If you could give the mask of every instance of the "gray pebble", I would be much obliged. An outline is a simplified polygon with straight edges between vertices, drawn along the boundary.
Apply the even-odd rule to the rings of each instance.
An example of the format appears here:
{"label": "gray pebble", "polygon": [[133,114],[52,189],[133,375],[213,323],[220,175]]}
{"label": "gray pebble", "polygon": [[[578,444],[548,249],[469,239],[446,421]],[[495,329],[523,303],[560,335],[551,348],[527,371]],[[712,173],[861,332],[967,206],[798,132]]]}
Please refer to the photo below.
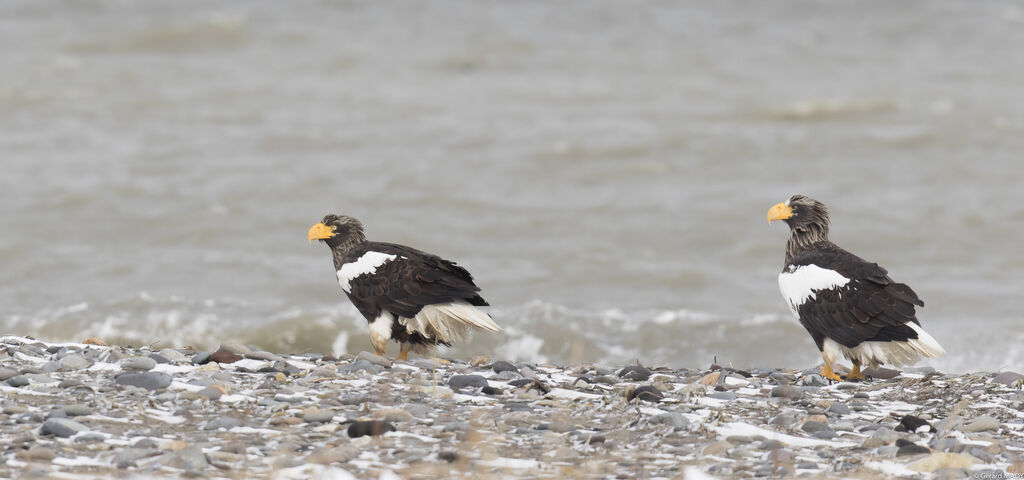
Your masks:
{"label": "gray pebble", "polygon": [[209,358],[213,352],[206,351],[202,351],[192,355],[191,362],[196,365],[200,365],[205,364],[209,362]]}
{"label": "gray pebble", "polygon": [[207,422],[202,428],[204,430],[215,430],[223,428],[226,429],[230,429],[241,425],[242,421],[234,417],[222,416]]}
{"label": "gray pebble", "polygon": [[201,475],[204,470],[208,467],[208,462],[206,456],[200,447],[192,445],[179,451],[168,453],[159,457],[159,462],[170,467],[185,470],[186,475]]}
{"label": "gray pebble", "polygon": [[454,390],[459,390],[470,387],[477,388],[483,388],[488,386],[487,379],[479,375],[454,375],[449,378],[448,385]]}
{"label": "gray pebble", "polygon": [[19,374],[18,371],[5,367],[0,367],[0,381],[5,381]]}
{"label": "gray pebble", "polygon": [[824,430],[831,430],[828,424],[823,422],[815,421],[806,421],[800,428],[806,432],[812,433]]}
{"label": "gray pebble", "polygon": [[60,361],[48,361],[38,367],[43,372],[48,373],[52,373],[58,371],[61,367]]}
{"label": "gray pebble", "polygon": [[614,385],[619,382],[616,378],[609,375],[599,375],[593,379],[595,383],[610,385]]}
{"label": "gray pebble", "polygon": [[731,392],[715,392],[706,396],[709,398],[723,400],[727,400],[729,401],[734,400],[738,397],[735,393]]}
{"label": "gray pebble", "polygon": [[63,407],[62,410],[67,416],[71,417],[88,415],[92,414],[92,408],[87,405],[83,404],[74,404]]}
{"label": "gray pebble", "polygon": [[41,435],[53,435],[66,438],[70,437],[79,432],[87,430],[87,427],[78,422],[64,418],[52,418],[45,421],[42,426],[40,432]]}
{"label": "gray pebble", "polygon": [[498,360],[493,363],[491,367],[493,371],[497,374],[504,372],[511,372],[518,373],[519,369],[511,363],[503,360]]}
{"label": "gray pebble", "polygon": [[776,416],[769,421],[770,425],[786,428],[793,424],[797,421],[795,414],[789,413],[784,413]]}
{"label": "gray pebble", "polygon": [[24,375],[16,375],[7,379],[6,382],[9,386],[16,387],[21,387],[29,385],[29,379]]}
{"label": "gray pebble", "polygon": [[104,434],[97,432],[89,432],[91,433],[86,433],[75,438],[75,443],[84,443],[88,444],[93,443],[98,443],[105,442],[107,438]]}
{"label": "gray pebble", "polygon": [[667,425],[673,428],[684,428],[689,426],[690,422],[688,418],[677,412],[668,412],[651,416],[648,423],[660,425]]}
{"label": "gray pebble", "polygon": [[770,395],[772,397],[777,397],[795,399],[799,398],[803,396],[803,391],[798,388],[788,385],[783,385],[776,387],[772,388]]}
{"label": "gray pebble", "polygon": [[851,413],[851,409],[846,405],[842,403],[836,402],[831,405],[825,412],[840,415],[846,415]]}
{"label": "gray pebble", "polygon": [[996,419],[988,415],[984,415],[976,418],[965,426],[961,427],[961,432],[970,433],[999,430],[1000,422]]}
{"label": "gray pebble", "polygon": [[828,440],[834,438],[836,434],[830,427],[826,429],[813,432],[812,436],[816,438]]}
{"label": "gray pebble", "polygon": [[861,446],[867,448],[873,448],[880,447],[892,444],[899,438],[898,434],[888,427],[882,427],[877,429],[866,439],[861,444]]}
{"label": "gray pebble", "polygon": [[26,374],[31,383],[44,383],[42,384],[51,383],[58,383],[59,381],[55,379],[48,375],[39,373],[41,374]]}
{"label": "gray pebble", "polygon": [[115,383],[119,385],[129,385],[152,390],[156,390],[168,387],[172,381],[172,377],[166,373],[158,372],[146,372],[142,373],[126,373],[119,375],[115,378]]}
{"label": "gray pebble", "polygon": [[76,353],[67,355],[60,360],[60,369],[64,371],[71,371],[80,370],[89,366],[90,362],[86,358],[79,354]]}
{"label": "gray pebble", "polygon": [[120,365],[123,369],[128,370],[147,371],[152,369],[156,366],[158,362],[152,358],[141,356],[131,356],[133,357],[128,357],[121,360]]}
{"label": "gray pebble", "polygon": [[393,363],[390,359],[384,356],[364,351],[361,351],[355,358],[356,361],[363,360],[377,366],[386,368],[390,368]]}
{"label": "gray pebble", "polygon": [[815,374],[808,375],[802,380],[803,385],[807,386],[820,387],[829,385],[829,380],[823,377],[819,374],[815,373]]}
{"label": "gray pebble", "polygon": [[1012,385],[1021,380],[1024,380],[1024,375],[1014,372],[1002,372],[995,376],[994,381],[1006,385]]}
{"label": "gray pebble", "polygon": [[167,360],[172,363],[179,363],[190,362],[190,360],[187,356],[177,350],[166,348],[159,351],[159,355]]}
{"label": "gray pebble", "polygon": [[379,373],[383,370],[376,365],[373,364],[364,359],[360,359],[350,364],[338,367],[337,371],[340,373],[353,373],[361,370],[374,375]]}
{"label": "gray pebble", "polygon": [[[781,385],[789,385],[795,382],[796,378],[794,375],[781,372],[777,371],[773,371],[769,376],[769,377],[777,382]],[[814,374],[813,372],[809,374]]]}
{"label": "gray pebble", "polygon": [[135,466],[135,462],[148,456],[153,456],[153,454],[157,452],[157,449],[152,447],[148,448],[136,448],[123,448],[114,453],[114,458],[110,461],[116,467],[120,469],[125,469]]}
{"label": "gray pebble", "polygon": [[331,410],[320,410],[315,412],[311,412],[303,414],[303,420],[309,423],[326,423],[332,421],[336,413]]}
{"label": "gray pebble", "polygon": [[210,387],[206,387],[197,392],[197,394],[210,400],[213,401],[219,400],[223,394],[220,390],[215,388]]}
{"label": "gray pebble", "polygon": [[798,470],[799,469],[818,469],[818,464],[814,462],[802,462],[797,465]]}
{"label": "gray pebble", "polygon": [[159,364],[166,364],[170,363],[170,360],[163,356],[159,354],[155,353],[150,353],[152,354],[147,355],[147,357],[152,359],[158,363]]}

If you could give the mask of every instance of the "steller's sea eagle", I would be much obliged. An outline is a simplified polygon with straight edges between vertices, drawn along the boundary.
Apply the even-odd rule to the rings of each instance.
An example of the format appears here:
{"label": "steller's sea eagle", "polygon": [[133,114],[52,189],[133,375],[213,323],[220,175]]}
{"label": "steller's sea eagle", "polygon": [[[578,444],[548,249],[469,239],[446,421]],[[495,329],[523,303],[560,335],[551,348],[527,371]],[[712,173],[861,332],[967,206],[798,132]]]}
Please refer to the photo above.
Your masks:
{"label": "steller's sea eagle", "polygon": [[829,223],[828,209],[819,201],[800,195],[794,195],[784,202],[771,207],[767,213],[767,221],[783,220],[790,226],[790,235],[786,247],[785,264],[778,278],[781,293],[793,313],[810,334],[822,354],[824,365],[821,375],[832,380],[840,380],[831,367],[840,355],[850,360],[854,366],[846,379],[865,379],[860,367],[884,364],[906,365],[914,363],[922,357],[939,357],[945,352],[935,339],[923,330],[915,314],[915,306],[922,307],[924,303],[909,286],[896,282],[889,277],[887,270],[875,263],[868,262],[837,246],[828,239]]}
{"label": "steller's sea eagle", "polygon": [[338,280],[345,294],[369,323],[371,345],[379,356],[384,354],[388,340],[398,341],[401,347],[399,358],[406,361],[409,352],[428,353],[437,345],[450,346],[452,342],[465,338],[472,327],[498,333],[501,329],[488,315],[477,308],[488,304],[479,294],[480,288],[476,286],[470,273],[455,263],[407,246],[366,240],[362,224],[352,217],[329,214],[308,230],[308,241],[319,240],[327,244],[331,250]]}

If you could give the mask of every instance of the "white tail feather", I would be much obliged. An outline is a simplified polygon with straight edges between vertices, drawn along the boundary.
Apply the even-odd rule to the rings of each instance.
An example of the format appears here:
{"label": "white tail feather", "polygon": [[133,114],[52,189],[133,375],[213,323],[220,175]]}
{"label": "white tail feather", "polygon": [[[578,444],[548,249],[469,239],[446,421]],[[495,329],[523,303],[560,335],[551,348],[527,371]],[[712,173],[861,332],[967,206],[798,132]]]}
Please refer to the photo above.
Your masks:
{"label": "white tail feather", "polygon": [[419,333],[430,338],[449,343],[460,341],[468,335],[470,328],[477,328],[493,332],[499,332],[503,329],[495,323],[487,314],[466,302],[461,301],[424,306],[414,318],[398,318],[399,323],[403,325],[409,333]]}
{"label": "white tail feather", "polygon": [[830,363],[834,362],[840,352],[846,358],[865,366],[873,366],[881,364],[899,365],[911,365],[917,362],[922,357],[938,357],[944,354],[944,350],[933,337],[916,324],[912,322],[906,324],[918,333],[918,338],[905,341],[870,341],[864,342],[852,348],[845,347],[830,339],[825,340],[823,348],[823,354]]}

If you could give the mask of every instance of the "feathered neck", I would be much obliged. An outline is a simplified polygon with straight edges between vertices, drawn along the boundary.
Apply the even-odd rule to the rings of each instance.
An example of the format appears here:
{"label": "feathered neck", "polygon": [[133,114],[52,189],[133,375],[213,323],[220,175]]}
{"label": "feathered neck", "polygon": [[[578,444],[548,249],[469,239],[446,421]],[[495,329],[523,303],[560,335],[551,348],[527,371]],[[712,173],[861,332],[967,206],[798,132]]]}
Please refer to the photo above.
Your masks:
{"label": "feathered neck", "polygon": [[829,241],[828,237],[829,225],[827,217],[823,217],[811,222],[807,222],[791,228],[791,232],[787,242],[786,251],[786,265],[790,264],[793,258],[802,252],[809,249],[818,244]]}

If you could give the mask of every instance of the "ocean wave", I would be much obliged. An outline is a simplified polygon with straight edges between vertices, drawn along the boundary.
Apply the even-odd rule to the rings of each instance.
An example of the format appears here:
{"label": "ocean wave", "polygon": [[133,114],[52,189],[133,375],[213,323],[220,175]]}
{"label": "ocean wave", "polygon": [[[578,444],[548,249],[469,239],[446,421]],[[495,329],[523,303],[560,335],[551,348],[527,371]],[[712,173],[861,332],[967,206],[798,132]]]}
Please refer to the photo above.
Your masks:
{"label": "ocean wave", "polygon": [[[485,355],[517,361],[567,364],[592,363],[614,366],[637,362],[679,368],[705,367],[713,362],[740,367],[775,367],[808,368],[820,363],[820,356],[803,328],[786,313],[758,313],[735,316],[683,309],[590,310],[536,300],[519,305],[492,308],[488,311],[505,330],[500,334],[477,334],[471,341],[442,350],[438,354],[462,358]],[[260,305],[236,299],[193,299],[177,296],[156,296],[143,292],[116,300],[79,302],[1,318],[4,333],[33,336],[49,341],[77,341],[98,336],[112,344],[215,349],[221,341],[234,340],[255,345],[265,350],[296,353],[312,352],[337,354],[352,353],[371,349],[366,322],[350,303],[307,306]],[[957,339],[935,334],[951,354],[922,364],[953,372],[1008,369],[1024,360],[1024,355],[1011,349],[974,349],[968,343],[981,341],[970,334]],[[1008,340],[1015,344],[1024,341],[1024,332]],[[397,345],[391,345],[391,355],[397,354]]]}

